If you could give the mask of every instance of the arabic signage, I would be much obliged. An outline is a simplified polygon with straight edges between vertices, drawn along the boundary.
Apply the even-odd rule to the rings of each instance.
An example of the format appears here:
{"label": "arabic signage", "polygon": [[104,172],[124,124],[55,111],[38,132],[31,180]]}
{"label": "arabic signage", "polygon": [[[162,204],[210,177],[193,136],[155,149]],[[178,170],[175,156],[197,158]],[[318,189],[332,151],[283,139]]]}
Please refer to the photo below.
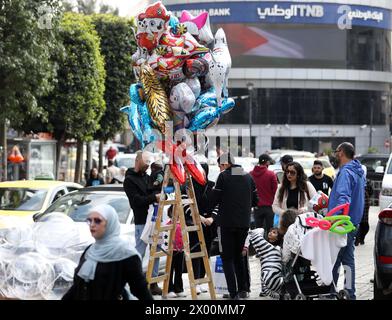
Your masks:
{"label": "arabic signage", "polygon": [[353,25],[374,27],[392,30],[391,10],[374,7],[355,5],[332,4],[289,2],[274,2],[222,2],[200,3],[193,3],[170,5],[165,6],[177,16],[180,17],[182,10],[189,10],[193,15],[197,15],[205,11],[209,12],[211,23],[245,23],[312,24],[332,24],[336,25],[344,19],[347,19]]}

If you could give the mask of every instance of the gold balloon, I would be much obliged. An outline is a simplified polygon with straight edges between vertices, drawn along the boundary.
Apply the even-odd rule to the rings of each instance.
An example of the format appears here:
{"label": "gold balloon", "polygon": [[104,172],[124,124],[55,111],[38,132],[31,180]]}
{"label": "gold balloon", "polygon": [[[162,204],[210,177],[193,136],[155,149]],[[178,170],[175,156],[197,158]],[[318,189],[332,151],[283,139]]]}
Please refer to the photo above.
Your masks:
{"label": "gold balloon", "polygon": [[143,86],[147,102],[147,106],[152,120],[156,127],[160,130],[162,134],[165,134],[166,129],[165,126],[165,121],[172,121],[172,114],[169,102],[166,93],[151,67],[147,64],[142,64],[140,71],[140,80]]}

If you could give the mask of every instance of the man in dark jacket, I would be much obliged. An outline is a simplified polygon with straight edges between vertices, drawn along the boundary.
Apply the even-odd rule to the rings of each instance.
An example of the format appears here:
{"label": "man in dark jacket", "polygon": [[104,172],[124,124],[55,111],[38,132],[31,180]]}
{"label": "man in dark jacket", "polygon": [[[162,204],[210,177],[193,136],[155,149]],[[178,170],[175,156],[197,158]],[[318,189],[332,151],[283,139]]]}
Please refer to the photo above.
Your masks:
{"label": "man in dark jacket", "polygon": [[[142,257],[144,257],[147,245],[144,241],[140,238],[146,223],[147,214],[148,214],[149,205],[159,201],[159,194],[156,192],[150,192],[148,188],[149,182],[149,176],[145,173],[149,166],[143,156],[143,152],[138,150],[135,162],[135,168],[127,170],[124,182],[124,189],[127,195],[129,202],[134,214],[135,228],[135,238],[136,248]],[[152,295],[161,295],[162,293],[161,289],[155,283],[150,286]],[[153,273],[153,277],[158,276],[159,266],[159,259],[155,259]]]}
{"label": "man in dark jacket", "polygon": [[278,187],[277,178],[274,172],[268,170],[268,167],[273,161],[268,154],[262,154],[259,158],[259,164],[250,173],[254,180],[256,185],[259,199],[258,208],[254,211],[254,215],[256,228],[264,228],[265,232],[265,235],[267,235],[270,229],[273,227],[274,213],[272,209],[272,205],[277,188]]}
{"label": "man in dark jacket", "polygon": [[[328,212],[340,204],[350,203],[349,214],[351,221],[358,230],[358,226],[361,221],[364,210],[364,192],[366,183],[362,167],[359,161],[354,159],[355,151],[354,147],[351,143],[345,142],[338,146],[335,152],[335,156],[340,168],[335,180],[329,199]],[[345,287],[349,293],[352,300],[356,299],[355,292],[355,261],[354,254],[355,248],[354,244],[357,231],[353,231],[347,234],[347,246],[340,249],[333,271],[334,282],[338,283],[340,264],[345,268]]]}
{"label": "man in dark jacket", "polygon": [[240,165],[235,165],[234,160],[230,153],[226,153],[219,158],[218,162],[221,172],[217,179],[216,185],[212,192],[210,207],[214,208],[219,205],[218,215],[213,217],[218,226],[218,234],[220,245],[223,268],[228,287],[229,294],[232,299],[238,299],[247,290],[244,279],[245,273],[242,256],[242,251],[248,232],[250,225],[250,218],[251,208],[257,206],[258,198],[256,187],[252,177],[246,173]]}

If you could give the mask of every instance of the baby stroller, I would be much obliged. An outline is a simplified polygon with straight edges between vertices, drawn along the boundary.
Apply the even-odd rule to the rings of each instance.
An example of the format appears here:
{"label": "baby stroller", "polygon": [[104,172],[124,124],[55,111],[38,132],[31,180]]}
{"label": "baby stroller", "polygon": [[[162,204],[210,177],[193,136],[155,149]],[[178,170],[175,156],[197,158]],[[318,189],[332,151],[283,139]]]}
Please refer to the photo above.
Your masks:
{"label": "baby stroller", "polygon": [[282,291],[283,292],[282,296],[283,300],[302,300],[325,299],[349,300],[350,298],[349,294],[347,290],[341,290],[338,292],[334,281],[329,285],[318,285],[318,276],[316,272],[311,269],[311,262],[301,256],[301,250],[299,249],[297,253],[293,257],[291,261],[284,266],[283,271],[284,284]]}

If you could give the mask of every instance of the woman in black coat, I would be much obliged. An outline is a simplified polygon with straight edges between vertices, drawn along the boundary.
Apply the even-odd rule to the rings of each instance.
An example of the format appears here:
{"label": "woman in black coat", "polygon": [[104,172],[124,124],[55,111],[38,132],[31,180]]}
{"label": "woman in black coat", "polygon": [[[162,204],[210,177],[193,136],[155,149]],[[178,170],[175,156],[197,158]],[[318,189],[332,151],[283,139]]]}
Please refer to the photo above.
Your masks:
{"label": "woman in black coat", "polygon": [[150,292],[147,288],[147,283],[142,271],[142,264],[140,256],[135,249],[131,248],[130,244],[120,238],[120,226],[118,215],[113,207],[106,205],[100,205],[93,208],[88,216],[87,221],[90,227],[90,231],[96,242],[87,248],[81,257],[79,264],[75,270],[74,283],[68,292],[64,295],[63,300],[120,300],[129,298],[124,286],[128,283],[132,294],[140,300],[153,300]]}

